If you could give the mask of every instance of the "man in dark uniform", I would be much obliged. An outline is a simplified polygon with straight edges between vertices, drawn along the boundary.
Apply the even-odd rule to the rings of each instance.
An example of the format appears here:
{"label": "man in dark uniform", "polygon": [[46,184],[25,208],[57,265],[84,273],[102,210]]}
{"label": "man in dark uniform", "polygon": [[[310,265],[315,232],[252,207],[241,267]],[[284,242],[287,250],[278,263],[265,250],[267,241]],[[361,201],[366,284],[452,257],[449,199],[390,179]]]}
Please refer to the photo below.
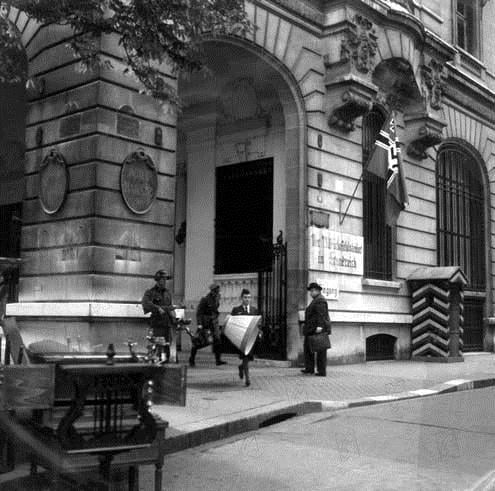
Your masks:
{"label": "man in dark uniform", "polygon": [[[312,282],[307,288],[310,293],[312,300],[305,312],[305,319],[303,331],[304,337],[304,354],[305,368],[301,373],[310,374],[314,374],[315,353],[311,352],[309,345],[309,336],[323,332],[331,334],[331,325],[328,310],[328,305],[326,299],[321,293],[322,287],[316,283]],[[327,354],[327,349],[316,353],[317,376],[326,376]]]}
{"label": "man in dark uniform", "polygon": [[[144,313],[151,313],[150,323],[154,338],[163,337],[165,342],[164,347],[163,345],[167,363],[170,359],[170,348],[171,334],[170,329],[175,325],[175,316],[174,307],[172,304],[172,296],[170,292],[166,287],[166,281],[172,278],[165,270],[158,270],[154,277],[156,285],[146,291],[142,299],[142,305]],[[161,359],[161,346],[158,344],[159,350],[158,354]]]}
{"label": "man in dark uniform", "polygon": [[[218,321],[219,315],[220,291],[220,286],[216,284],[213,284],[209,286],[210,292],[200,300],[196,311],[197,325],[199,331],[204,330],[211,332],[213,339],[213,349],[217,366],[226,364],[227,363],[221,360],[221,344],[220,329]],[[195,358],[197,351],[199,348],[193,343],[189,360],[190,366],[195,366]]]}
{"label": "man in dark uniform", "polygon": [[[241,305],[233,308],[230,315],[251,315],[253,316],[258,315],[258,310],[254,307],[250,305],[251,301],[251,295],[249,290],[243,289],[241,293]],[[248,355],[244,355],[244,353],[240,353],[239,357],[242,361],[238,368],[239,372],[239,376],[241,379],[245,377],[245,384],[248,388],[250,386],[249,365],[249,361],[254,359],[253,353],[254,349],[254,345],[253,348]]]}

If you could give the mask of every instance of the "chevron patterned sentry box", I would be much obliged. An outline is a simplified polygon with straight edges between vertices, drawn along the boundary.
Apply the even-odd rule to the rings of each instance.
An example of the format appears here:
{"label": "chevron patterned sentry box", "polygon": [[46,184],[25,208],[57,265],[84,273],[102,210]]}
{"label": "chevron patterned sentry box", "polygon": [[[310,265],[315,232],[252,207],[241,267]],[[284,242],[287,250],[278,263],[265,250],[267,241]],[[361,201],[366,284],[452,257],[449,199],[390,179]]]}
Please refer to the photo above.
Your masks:
{"label": "chevron patterned sentry box", "polygon": [[462,361],[464,309],[463,302],[464,298],[463,289],[466,283],[465,275],[459,267],[434,267],[417,269],[408,279],[411,286],[412,315],[413,315],[411,339],[412,347],[412,359],[424,361],[449,362]]}

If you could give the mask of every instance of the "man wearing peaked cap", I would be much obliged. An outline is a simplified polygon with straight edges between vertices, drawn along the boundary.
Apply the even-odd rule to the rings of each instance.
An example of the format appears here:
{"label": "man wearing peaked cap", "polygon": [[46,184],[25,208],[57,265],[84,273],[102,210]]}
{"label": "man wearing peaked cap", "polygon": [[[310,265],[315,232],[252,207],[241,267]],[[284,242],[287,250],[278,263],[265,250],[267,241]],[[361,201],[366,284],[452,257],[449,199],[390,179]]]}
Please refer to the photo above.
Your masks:
{"label": "man wearing peaked cap", "polygon": [[171,334],[170,330],[173,326],[175,322],[175,316],[174,307],[172,304],[172,296],[170,292],[166,287],[166,283],[171,277],[166,270],[160,269],[155,273],[154,278],[156,285],[146,291],[142,299],[142,306],[145,314],[151,312],[150,322],[154,337],[163,337],[165,342],[164,349],[167,363],[170,359],[170,340]]}
{"label": "man wearing peaked cap", "polygon": [[[196,311],[197,325],[199,333],[205,333],[210,332],[213,339],[213,350],[217,366],[227,364],[221,358],[221,338],[220,327],[218,322],[219,316],[220,292],[220,285],[214,283],[209,286],[210,292],[200,300]],[[193,344],[189,360],[190,367],[194,367],[196,354],[199,347]],[[200,335],[199,337],[205,337]]]}

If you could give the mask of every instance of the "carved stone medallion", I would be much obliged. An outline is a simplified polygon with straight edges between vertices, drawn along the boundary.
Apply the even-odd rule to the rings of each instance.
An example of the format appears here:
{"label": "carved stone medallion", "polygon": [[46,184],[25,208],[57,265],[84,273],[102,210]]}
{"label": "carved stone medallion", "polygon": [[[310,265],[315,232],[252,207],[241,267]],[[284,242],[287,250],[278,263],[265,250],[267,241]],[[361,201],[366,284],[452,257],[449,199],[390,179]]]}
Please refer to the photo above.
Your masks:
{"label": "carved stone medallion", "polygon": [[341,61],[352,61],[359,72],[363,73],[367,73],[371,71],[374,65],[374,61],[378,46],[376,33],[372,22],[360,15],[356,15],[353,20],[353,23],[348,33],[346,38],[342,40],[341,49]]}
{"label": "carved stone medallion", "polygon": [[125,160],[122,167],[120,178],[121,190],[124,201],[131,211],[137,214],[143,214],[149,211],[156,196],[158,183],[157,171],[153,162],[149,156],[145,154],[143,150],[139,150],[130,154]]}
{"label": "carved stone medallion", "polygon": [[69,181],[67,168],[65,160],[61,154],[57,150],[52,149],[42,162],[40,168],[40,188],[39,197],[42,208],[48,214],[53,214],[60,210],[64,202],[67,193]]}

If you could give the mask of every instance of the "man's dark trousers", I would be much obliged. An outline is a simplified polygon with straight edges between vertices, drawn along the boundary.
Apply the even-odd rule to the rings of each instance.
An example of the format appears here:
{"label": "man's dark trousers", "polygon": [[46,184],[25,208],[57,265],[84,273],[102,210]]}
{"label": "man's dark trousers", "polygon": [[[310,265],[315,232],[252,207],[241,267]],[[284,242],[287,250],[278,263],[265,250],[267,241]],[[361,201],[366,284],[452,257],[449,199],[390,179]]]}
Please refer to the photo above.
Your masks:
{"label": "man's dark trousers", "polygon": [[[315,353],[312,353],[309,348],[309,337],[305,335],[304,340],[304,355],[305,371],[313,373],[314,371],[314,361]],[[317,371],[319,374],[326,375],[327,356],[327,350],[316,352],[316,357]]]}

